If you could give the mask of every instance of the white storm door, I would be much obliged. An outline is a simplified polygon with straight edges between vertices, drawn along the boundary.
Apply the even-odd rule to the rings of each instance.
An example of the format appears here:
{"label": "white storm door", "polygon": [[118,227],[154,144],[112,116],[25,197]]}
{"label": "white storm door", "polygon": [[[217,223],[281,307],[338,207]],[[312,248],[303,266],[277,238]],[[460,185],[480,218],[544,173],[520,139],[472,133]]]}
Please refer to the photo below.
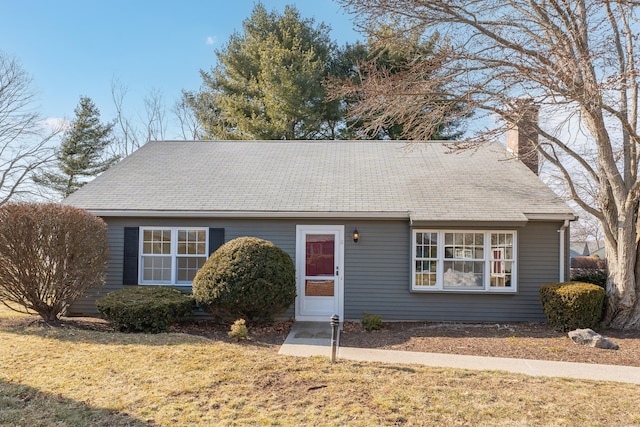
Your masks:
{"label": "white storm door", "polygon": [[320,226],[298,225],[297,230],[296,264],[297,288],[296,319],[306,321],[329,321],[333,314],[340,316],[340,321],[343,321],[343,297],[344,291],[343,270],[344,226]]}

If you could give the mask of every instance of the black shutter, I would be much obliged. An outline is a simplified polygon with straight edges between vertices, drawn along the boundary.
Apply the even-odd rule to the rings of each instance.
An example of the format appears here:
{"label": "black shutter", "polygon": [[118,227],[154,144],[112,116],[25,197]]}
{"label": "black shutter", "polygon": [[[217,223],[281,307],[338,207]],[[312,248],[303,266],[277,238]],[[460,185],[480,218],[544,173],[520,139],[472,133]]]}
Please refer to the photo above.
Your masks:
{"label": "black shutter", "polygon": [[224,228],[209,228],[209,256],[214,252],[221,246],[225,243],[225,232]]}
{"label": "black shutter", "polygon": [[123,274],[123,285],[138,285],[138,261],[139,239],[139,227],[124,227],[124,251]]}

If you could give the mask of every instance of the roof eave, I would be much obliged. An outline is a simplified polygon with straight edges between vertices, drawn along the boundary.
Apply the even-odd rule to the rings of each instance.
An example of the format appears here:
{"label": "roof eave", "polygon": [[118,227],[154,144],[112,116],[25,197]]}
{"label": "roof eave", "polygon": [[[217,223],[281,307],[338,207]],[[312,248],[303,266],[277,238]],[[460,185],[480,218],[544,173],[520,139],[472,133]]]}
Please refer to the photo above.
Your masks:
{"label": "roof eave", "polygon": [[334,218],[375,219],[409,219],[409,212],[405,211],[377,211],[355,212],[323,211],[211,211],[189,210],[120,210],[94,209],[86,209],[90,212],[97,216],[104,217],[146,217],[150,218],[163,217],[186,218]]}
{"label": "roof eave", "polygon": [[528,213],[504,215],[503,217],[492,219],[484,217],[472,218],[449,218],[439,217],[438,219],[416,216],[411,216],[411,225],[414,227],[426,227],[424,226],[435,227],[460,226],[461,224],[471,227],[492,227],[499,223],[500,226],[519,227],[526,226],[527,223],[532,222],[567,221],[574,221],[579,218],[573,213],[569,212],[559,212],[555,213]]}
{"label": "roof eave", "polygon": [[[192,210],[151,210],[129,209],[120,210],[102,209],[86,209],[98,217],[142,217],[153,218],[164,217],[187,218],[335,218],[372,219],[409,219],[412,223],[437,222],[472,222],[477,223],[481,219],[460,221],[454,221],[450,219],[431,220],[412,218],[411,211],[214,211]],[[524,214],[524,218],[512,219],[511,222],[518,223],[530,221],[562,221],[566,220],[573,221],[579,219],[575,214],[568,212],[566,213],[532,213]],[[503,218],[486,222],[505,222]]]}

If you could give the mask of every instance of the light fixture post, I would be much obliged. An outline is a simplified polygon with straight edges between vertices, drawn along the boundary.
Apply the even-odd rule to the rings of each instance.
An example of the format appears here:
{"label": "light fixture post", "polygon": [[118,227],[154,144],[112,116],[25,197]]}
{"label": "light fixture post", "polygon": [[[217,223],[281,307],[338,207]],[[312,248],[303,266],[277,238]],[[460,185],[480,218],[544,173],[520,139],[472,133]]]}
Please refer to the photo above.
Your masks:
{"label": "light fixture post", "polygon": [[335,313],[330,319],[330,324],[332,329],[331,340],[331,354],[330,359],[331,363],[335,363],[336,359],[336,355],[338,343],[339,325],[339,316]]}

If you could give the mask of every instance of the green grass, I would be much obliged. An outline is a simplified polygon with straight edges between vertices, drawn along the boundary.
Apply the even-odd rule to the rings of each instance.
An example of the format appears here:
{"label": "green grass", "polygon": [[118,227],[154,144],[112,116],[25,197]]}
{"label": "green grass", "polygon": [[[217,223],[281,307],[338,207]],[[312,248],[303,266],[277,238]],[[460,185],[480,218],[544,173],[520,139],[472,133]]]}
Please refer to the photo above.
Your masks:
{"label": "green grass", "polygon": [[213,341],[200,337],[174,333],[151,335],[90,331],[66,327],[55,328],[34,324],[0,321],[0,426],[67,426],[90,425],[102,426],[247,425],[352,425],[357,426],[392,425],[640,425],[637,404],[640,399],[640,388],[634,385],[572,380],[535,378],[520,375],[341,361],[333,365],[325,358],[295,358],[278,355],[275,348],[248,343],[232,344]]}

